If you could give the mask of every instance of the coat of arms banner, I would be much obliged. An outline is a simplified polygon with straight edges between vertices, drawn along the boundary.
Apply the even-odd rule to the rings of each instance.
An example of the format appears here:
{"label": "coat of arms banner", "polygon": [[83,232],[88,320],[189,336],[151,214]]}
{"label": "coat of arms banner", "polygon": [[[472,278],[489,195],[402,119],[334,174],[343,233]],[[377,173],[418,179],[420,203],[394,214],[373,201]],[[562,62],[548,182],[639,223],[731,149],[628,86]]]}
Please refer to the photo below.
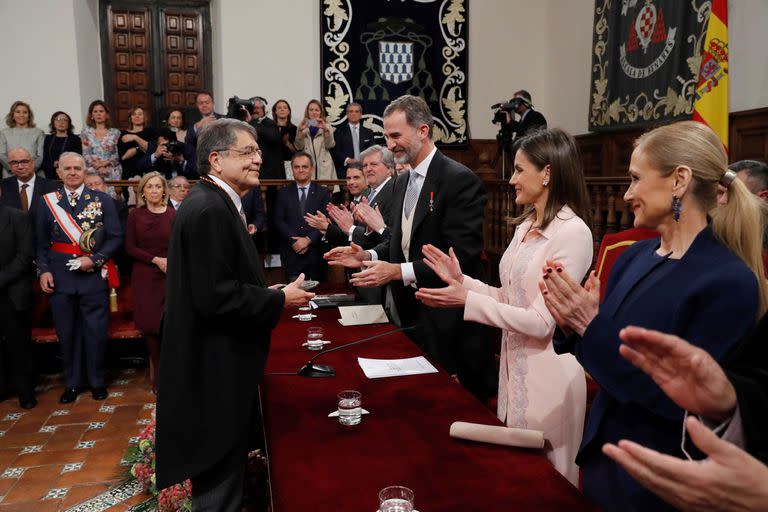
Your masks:
{"label": "coat of arms banner", "polygon": [[362,104],[364,115],[363,123],[379,136],[383,134],[382,113],[390,101],[404,94],[420,96],[427,101],[435,119],[434,139],[444,146],[456,147],[468,144],[467,82],[468,70],[468,0],[321,0],[321,31],[322,99],[331,123],[336,126],[346,121],[346,106],[353,101]]}
{"label": "coat of arms banner", "polygon": [[596,0],[594,23],[589,128],[594,131],[623,127],[660,123],[691,118],[702,56],[702,45],[706,32],[711,6],[711,0]]}

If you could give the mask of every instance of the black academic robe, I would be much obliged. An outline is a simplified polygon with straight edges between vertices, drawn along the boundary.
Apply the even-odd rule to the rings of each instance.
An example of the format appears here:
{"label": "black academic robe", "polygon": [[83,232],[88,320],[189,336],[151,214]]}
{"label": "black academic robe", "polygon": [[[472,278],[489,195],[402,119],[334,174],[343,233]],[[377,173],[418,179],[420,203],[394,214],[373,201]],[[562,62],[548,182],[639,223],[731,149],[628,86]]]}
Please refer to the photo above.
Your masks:
{"label": "black academic robe", "polygon": [[161,488],[198,475],[210,468],[249,435],[252,415],[257,403],[257,390],[269,348],[271,333],[278,321],[284,304],[284,293],[267,288],[259,256],[234,205],[223,189],[209,181],[201,180],[184,201],[176,214],[168,249],[168,264],[157,411],[157,487]]}

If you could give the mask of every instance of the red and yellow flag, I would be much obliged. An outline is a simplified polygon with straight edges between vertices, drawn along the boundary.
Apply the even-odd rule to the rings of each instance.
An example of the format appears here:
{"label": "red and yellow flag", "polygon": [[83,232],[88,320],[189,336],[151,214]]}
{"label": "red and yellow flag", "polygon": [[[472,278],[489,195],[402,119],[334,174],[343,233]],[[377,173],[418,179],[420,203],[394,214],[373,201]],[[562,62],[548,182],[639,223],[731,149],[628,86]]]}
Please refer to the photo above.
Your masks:
{"label": "red and yellow flag", "polygon": [[718,135],[727,151],[728,147],[728,40],[727,11],[727,0],[712,0],[712,6],[702,52],[702,58],[697,86],[694,101],[694,120],[705,123]]}

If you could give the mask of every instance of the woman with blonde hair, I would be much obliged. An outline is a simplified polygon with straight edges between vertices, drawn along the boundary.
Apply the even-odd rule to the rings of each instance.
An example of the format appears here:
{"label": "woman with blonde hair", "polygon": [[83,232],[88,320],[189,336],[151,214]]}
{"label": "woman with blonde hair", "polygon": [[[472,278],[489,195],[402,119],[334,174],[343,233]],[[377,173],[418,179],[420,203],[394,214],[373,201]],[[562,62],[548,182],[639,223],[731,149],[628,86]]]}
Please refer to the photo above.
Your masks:
{"label": "woman with blonde hair", "polygon": [[[622,468],[602,454],[602,445],[627,438],[661,453],[681,458],[687,457],[682,441],[684,411],[674,404],[650,378],[619,355],[619,330],[630,325],[672,333],[707,351],[717,362],[722,360],[766,310],[766,283],[761,260],[762,214],[757,200],[727,166],[727,157],[722,144],[711,128],[690,120],[657,128],[637,138],[629,167],[630,185],[623,199],[631,204],[635,226],[656,229],[661,237],[635,243],[618,258],[610,273],[604,300],[598,305],[599,284],[593,272],[583,288],[578,275],[571,277],[558,261],[547,261],[540,286],[547,307],[563,331],[553,343],[559,353],[571,352],[602,388],[593,402],[576,462],[582,467],[584,492],[605,510],[673,510],[633,479]],[[729,203],[716,209],[718,183],[728,189]]]}
{"label": "woman with blonde hair", "polygon": [[134,309],[134,318],[137,328],[143,332],[148,348],[150,363],[150,375],[153,392],[157,392],[160,347],[159,340],[161,315],[164,307],[166,266],[169,241],[175,210],[168,206],[169,189],[165,179],[159,172],[153,171],[144,175],[139,182],[137,190],[137,207],[131,210],[128,217],[126,232],[126,251],[134,260],[131,278]]}
{"label": "woman with blonde hair", "polygon": [[333,180],[337,179],[336,173],[332,157],[329,150],[335,146],[334,129],[326,120],[326,113],[320,101],[313,99],[308,102],[305,110],[304,117],[297,129],[294,144],[296,151],[304,151],[312,156],[315,165],[313,180]]}
{"label": "woman with blonde hair", "polygon": [[43,159],[45,134],[42,130],[36,127],[34,120],[34,115],[30,106],[26,102],[18,100],[12,104],[5,118],[6,128],[0,130],[0,164],[5,172],[10,172],[10,166],[8,160],[8,152],[18,147],[27,150],[34,161],[34,169],[37,170],[41,167]]}

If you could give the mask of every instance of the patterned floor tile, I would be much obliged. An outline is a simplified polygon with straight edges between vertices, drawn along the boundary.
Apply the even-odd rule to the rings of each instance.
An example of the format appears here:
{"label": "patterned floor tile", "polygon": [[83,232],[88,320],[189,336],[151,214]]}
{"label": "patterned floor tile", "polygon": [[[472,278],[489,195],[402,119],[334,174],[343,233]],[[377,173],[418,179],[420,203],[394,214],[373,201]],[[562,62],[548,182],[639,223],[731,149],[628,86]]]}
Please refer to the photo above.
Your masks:
{"label": "patterned floor tile", "polygon": [[67,494],[69,490],[68,488],[55,488],[49,490],[46,495],[41,500],[63,499]]}
{"label": "patterned floor tile", "polygon": [[22,456],[23,454],[36,453],[41,451],[43,447],[43,445],[34,445],[30,446],[24,446],[20,453]]}
{"label": "patterned floor tile", "polygon": [[83,464],[82,462],[75,462],[77,463],[72,463],[66,464],[62,470],[62,474],[65,473],[76,471],[78,471],[82,468]]}
{"label": "patterned floor tile", "polygon": [[95,444],[95,441],[80,441],[82,442],[78,442],[74,449],[88,449],[92,448]]}
{"label": "patterned floor tile", "polygon": [[19,479],[17,483],[4,498],[3,504],[24,503],[24,502],[41,500],[53,486],[63,466],[59,465],[57,466],[46,466],[27,468]]}
{"label": "patterned floor tile", "polygon": [[10,467],[6,468],[2,474],[0,474],[0,478],[18,478],[22,476],[26,468],[22,467]]}

